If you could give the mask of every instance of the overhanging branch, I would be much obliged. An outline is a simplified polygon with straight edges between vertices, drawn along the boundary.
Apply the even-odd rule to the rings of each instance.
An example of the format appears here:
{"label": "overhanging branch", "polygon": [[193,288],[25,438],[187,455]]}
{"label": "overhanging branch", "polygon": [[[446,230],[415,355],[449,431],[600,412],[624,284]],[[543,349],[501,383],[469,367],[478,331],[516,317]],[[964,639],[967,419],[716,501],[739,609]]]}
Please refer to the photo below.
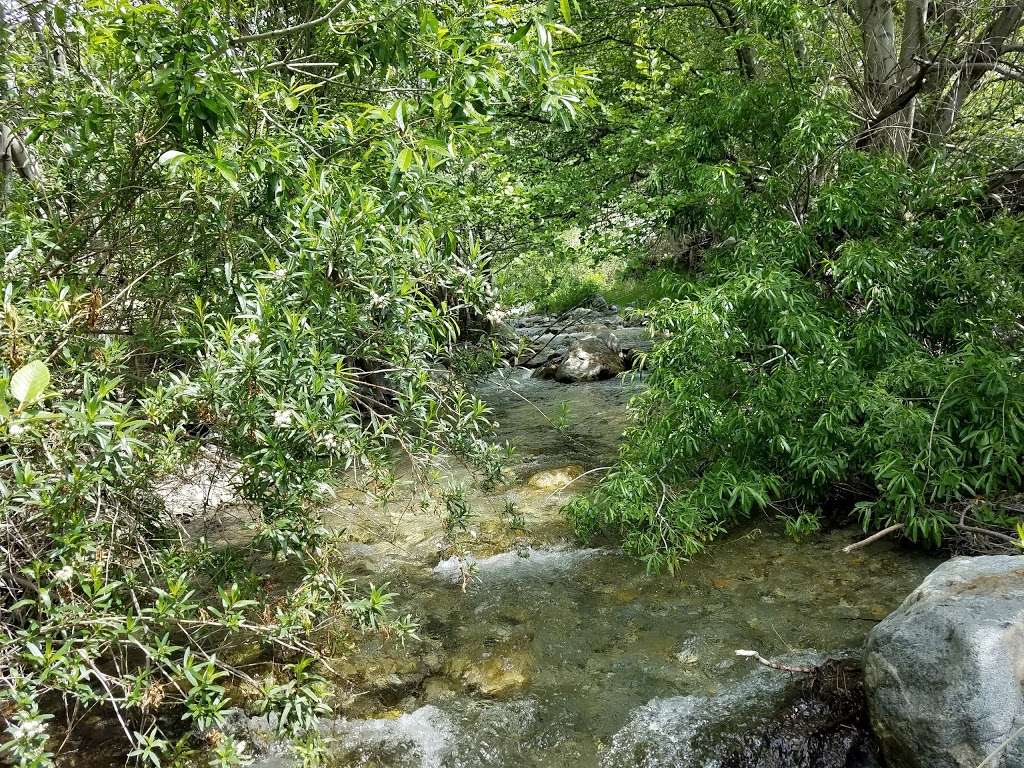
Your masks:
{"label": "overhanging branch", "polygon": [[290,26],[253,34],[240,36],[232,39],[232,44],[241,44],[279,37],[312,28],[320,25],[328,21],[344,8],[346,4],[344,0],[337,3],[322,16],[305,22]]}

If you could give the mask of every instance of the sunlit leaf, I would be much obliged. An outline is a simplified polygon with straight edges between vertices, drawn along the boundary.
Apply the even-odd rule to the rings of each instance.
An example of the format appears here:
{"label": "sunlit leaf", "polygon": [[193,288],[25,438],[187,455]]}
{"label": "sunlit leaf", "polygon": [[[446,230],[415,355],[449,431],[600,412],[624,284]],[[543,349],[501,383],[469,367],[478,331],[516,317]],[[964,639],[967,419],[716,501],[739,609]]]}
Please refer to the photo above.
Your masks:
{"label": "sunlit leaf", "polygon": [[45,363],[37,360],[28,363],[20,368],[11,378],[10,387],[11,394],[17,399],[22,406],[32,404],[43,394],[50,382],[50,372]]}
{"label": "sunlit leaf", "polygon": [[158,157],[158,163],[162,166],[171,167],[191,159],[191,155],[182,151],[174,150],[167,150]]}

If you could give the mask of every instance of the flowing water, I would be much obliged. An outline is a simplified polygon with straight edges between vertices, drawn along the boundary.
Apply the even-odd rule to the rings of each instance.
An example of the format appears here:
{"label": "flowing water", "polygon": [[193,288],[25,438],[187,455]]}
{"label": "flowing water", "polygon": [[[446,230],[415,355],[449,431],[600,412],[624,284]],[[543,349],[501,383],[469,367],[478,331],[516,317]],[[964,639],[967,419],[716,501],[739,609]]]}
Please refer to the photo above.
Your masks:
{"label": "flowing water", "polygon": [[[339,505],[338,520],[354,530],[353,554],[361,556],[365,577],[390,581],[405,608],[420,618],[422,642],[401,651],[409,657],[380,667],[392,680],[376,686],[381,711],[362,719],[341,719],[328,724],[336,765],[388,768],[535,766],[540,768],[713,765],[688,753],[687,737],[713,715],[770,688],[786,675],[734,654],[737,649],[754,649],[766,657],[835,653],[859,649],[866,634],[937,564],[935,559],[884,541],[850,555],[839,552],[860,533],[850,528],[819,534],[798,544],[783,535],[777,522],[759,518],[671,575],[647,575],[641,566],[610,548],[577,548],[557,512],[571,494],[601,473],[595,471],[567,488],[559,473],[535,474],[569,465],[568,477],[612,463],[626,420],[626,402],[640,385],[620,380],[567,386],[533,379],[522,369],[508,369],[491,376],[480,389],[500,421],[500,433],[517,447],[514,481],[494,492],[469,496],[476,513],[468,537],[473,567],[446,552],[437,517],[396,504],[389,545],[359,543],[358,532],[377,520],[355,494]],[[527,534],[511,545],[499,536],[499,508],[512,499],[526,519]],[[366,530],[367,543],[382,532]]]}

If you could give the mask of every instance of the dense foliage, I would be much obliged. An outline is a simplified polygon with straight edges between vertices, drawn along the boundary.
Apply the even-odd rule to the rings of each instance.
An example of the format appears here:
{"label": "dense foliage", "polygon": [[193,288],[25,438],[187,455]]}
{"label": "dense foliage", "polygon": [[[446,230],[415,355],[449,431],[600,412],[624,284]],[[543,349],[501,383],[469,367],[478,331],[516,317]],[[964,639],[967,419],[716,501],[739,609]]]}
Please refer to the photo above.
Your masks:
{"label": "dense foliage", "polygon": [[[484,334],[496,300],[570,307],[596,291],[643,308],[658,343],[644,362],[646,385],[616,468],[568,510],[580,533],[612,532],[653,568],[675,566],[740,519],[778,512],[798,535],[855,508],[866,528],[897,525],[915,542],[1011,543],[1024,454],[1024,56],[1022,0],[806,2],[711,0],[636,4],[632,0],[291,2],[0,2],[0,242],[4,288],[0,340],[0,707],[8,725],[2,758],[23,766],[45,766],[95,711],[122,730],[121,753],[156,766],[187,759],[194,748],[220,766],[245,763],[244,747],[219,731],[231,706],[270,713],[309,763],[322,753],[315,720],[331,710],[331,672],[324,660],[350,630],[412,636],[416,621],[393,613],[390,592],[349,583],[319,512],[341,476],[389,487],[391,461],[456,454],[489,479],[500,469],[485,410],[463,379],[497,354]],[[205,470],[225,465],[246,525],[221,525],[216,540],[169,499],[165,482],[186,466]],[[458,495],[445,497],[453,529],[468,512]]]}
{"label": "dense foliage", "polygon": [[865,528],[904,525],[903,535],[925,544],[1004,545],[1017,520],[1000,501],[1022,487],[1024,364],[1021,359],[1024,300],[1024,224],[1021,219],[1021,119],[1024,115],[1019,4],[979,4],[944,10],[927,3],[925,28],[914,25],[923,4],[864,3],[856,8],[707,1],[689,4],[588,4],[567,54],[599,74],[602,110],[565,137],[539,131],[540,152],[509,152],[506,169],[526,220],[541,218],[507,270],[510,295],[577,300],[619,278],[660,274],[662,298],[646,312],[658,343],[646,362],[648,390],[634,403],[636,419],[616,468],[599,487],[568,510],[583,535],[609,529],[653,567],[671,567],[738,521],[761,511],[781,514],[795,534],[819,528],[822,512],[844,514],[855,505]]}
{"label": "dense foliage", "polygon": [[[0,704],[9,727],[3,757],[19,765],[44,765],[92,711],[117,719],[132,757],[153,766],[178,760],[204,733],[217,765],[243,762],[242,746],[217,735],[227,709],[247,697],[253,709],[276,714],[280,733],[295,737],[305,760],[318,754],[316,720],[332,703],[322,657],[347,627],[404,635],[416,631],[413,621],[390,615],[380,596],[360,597],[343,579],[317,512],[342,472],[387,480],[389,462],[398,452],[420,460],[446,450],[491,473],[498,450],[486,442],[486,412],[458,380],[460,351],[494,300],[485,253],[465,222],[464,179],[482,165],[493,112],[512,109],[558,121],[586,97],[586,73],[560,69],[552,50],[565,31],[548,7],[487,2],[220,3],[189,2],[2,3],[0,83],[3,99],[3,333],[0,366]],[[202,472],[221,462],[251,522],[211,541],[158,492],[165,477],[194,461]]]}

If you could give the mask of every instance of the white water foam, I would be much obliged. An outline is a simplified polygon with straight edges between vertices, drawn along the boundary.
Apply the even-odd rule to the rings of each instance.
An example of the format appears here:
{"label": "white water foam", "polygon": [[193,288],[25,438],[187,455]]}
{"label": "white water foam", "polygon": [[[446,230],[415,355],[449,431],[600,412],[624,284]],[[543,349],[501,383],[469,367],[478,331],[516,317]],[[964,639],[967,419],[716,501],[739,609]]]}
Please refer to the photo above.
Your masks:
{"label": "white water foam", "polygon": [[[449,716],[435,706],[427,705],[399,717],[361,720],[336,719],[320,721],[319,730],[329,739],[330,765],[338,761],[347,768],[367,768],[385,765],[397,768],[448,768],[454,749],[459,742],[457,731]],[[250,740],[262,741],[274,737],[276,717],[243,717],[228,722],[236,736]],[[284,742],[271,742],[269,749],[252,764],[253,768],[295,768],[299,765]]]}
{"label": "white water foam", "polygon": [[[772,706],[792,678],[787,673],[758,666],[742,679],[708,695],[690,695],[653,699],[632,712],[626,723],[614,736],[600,763],[602,768],[674,768],[681,765],[690,768],[718,768],[721,764],[716,755],[707,753],[707,746],[698,746],[699,738],[706,729],[719,727],[735,718],[740,722],[756,721],[760,715],[769,715]],[[814,652],[796,652],[780,658],[784,663],[810,665],[822,663],[826,657]]]}
{"label": "white water foam", "polygon": [[378,765],[382,752],[392,756],[399,761],[389,764],[421,768],[442,768],[451,754],[456,740],[455,729],[448,716],[435,706],[427,705],[396,718],[338,722],[335,732],[341,747],[353,753],[349,756],[349,765]]}
{"label": "white water foam", "polygon": [[580,561],[604,554],[608,554],[608,550],[599,548],[561,549],[536,549],[529,547],[522,550],[505,552],[481,559],[470,556],[464,559],[454,556],[441,561],[433,568],[433,574],[457,584],[462,580],[464,565],[472,566],[476,575],[482,577],[504,577],[521,575],[525,572],[534,571],[555,571],[569,569]]}

